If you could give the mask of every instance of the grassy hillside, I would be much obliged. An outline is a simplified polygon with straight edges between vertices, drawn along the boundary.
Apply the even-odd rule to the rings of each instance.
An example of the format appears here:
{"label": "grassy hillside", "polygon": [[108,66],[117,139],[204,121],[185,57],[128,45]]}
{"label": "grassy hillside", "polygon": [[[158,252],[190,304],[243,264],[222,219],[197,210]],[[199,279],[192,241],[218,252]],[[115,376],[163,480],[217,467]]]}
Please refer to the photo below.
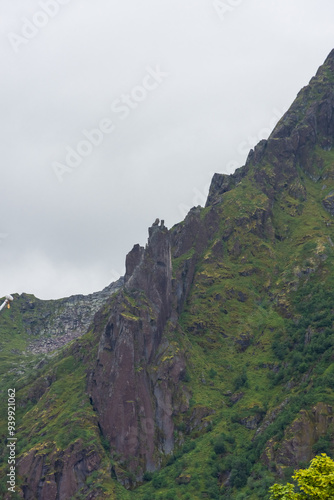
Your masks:
{"label": "grassy hillside", "polygon": [[[306,195],[303,200],[297,200],[284,193],[278,196],[264,234],[255,214],[268,209],[268,199],[247,179],[227,195],[218,209],[221,215],[221,225],[198,262],[194,282],[177,330],[170,333],[171,344],[182,346],[187,352],[188,364],[185,382],[191,395],[189,411],[185,414],[175,416],[175,435],[177,446],[172,456],[167,457],[160,472],[145,474],[145,483],[129,493],[113,479],[112,469],[118,465],[99,431],[95,414],[86,393],[86,372],[96,349],[96,343],[91,332],[75,342],[52,359],[38,363],[29,357],[18,356],[14,372],[7,372],[13,365],[14,350],[24,351],[24,339],[19,332],[10,333],[11,321],[7,314],[0,319],[8,326],[8,337],[3,336],[4,383],[15,383],[17,388],[19,453],[23,456],[32,450],[46,457],[52,473],[53,457],[61,450],[67,451],[78,441],[91,452],[95,451],[102,457],[100,469],[87,476],[82,499],[91,488],[100,492],[98,498],[176,499],[219,498],[254,499],[267,498],[267,487],[279,476],[288,479],[295,464],[293,455],[290,466],[266,461],[266,451],[271,441],[277,449],[287,437],[290,425],[299,418],[302,410],[308,410],[318,403],[333,405],[333,350],[334,256],[333,252],[334,228],[331,218],[322,205],[323,194],[334,189],[334,180],[315,182],[303,176]],[[332,451],[331,427],[325,425],[321,436],[313,445],[314,451]],[[30,368],[20,379],[19,362]],[[230,227],[236,228],[231,238],[225,239]],[[211,208],[202,209],[201,216],[204,220]],[[2,436],[4,436],[5,415],[1,415]],[[180,268],[182,258],[174,263]]]}

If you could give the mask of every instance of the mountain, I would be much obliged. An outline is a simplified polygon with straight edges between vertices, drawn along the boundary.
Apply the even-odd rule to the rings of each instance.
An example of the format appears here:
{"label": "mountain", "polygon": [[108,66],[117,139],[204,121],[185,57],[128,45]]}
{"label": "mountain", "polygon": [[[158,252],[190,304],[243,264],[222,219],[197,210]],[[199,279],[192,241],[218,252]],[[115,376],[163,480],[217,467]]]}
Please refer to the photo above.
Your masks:
{"label": "mountain", "polygon": [[[182,222],[169,229],[157,219],[150,229],[146,248],[135,245],[126,258],[125,279],[92,296],[41,302],[29,295],[17,296],[10,311],[3,312],[0,318],[3,399],[7,399],[7,387],[16,388],[17,455],[16,468],[17,498],[45,500],[80,499],[266,499],[269,486],[276,481],[289,480],[294,468],[304,465],[319,452],[334,453],[334,354],[333,306],[334,302],[334,49],[307,86],[303,88],[268,138],[251,150],[244,166],[231,175],[214,174],[205,207],[194,207]],[[8,473],[7,408],[1,409],[2,478]],[[2,498],[16,498],[8,490],[2,480]],[[65,334],[63,347],[56,342]]]}

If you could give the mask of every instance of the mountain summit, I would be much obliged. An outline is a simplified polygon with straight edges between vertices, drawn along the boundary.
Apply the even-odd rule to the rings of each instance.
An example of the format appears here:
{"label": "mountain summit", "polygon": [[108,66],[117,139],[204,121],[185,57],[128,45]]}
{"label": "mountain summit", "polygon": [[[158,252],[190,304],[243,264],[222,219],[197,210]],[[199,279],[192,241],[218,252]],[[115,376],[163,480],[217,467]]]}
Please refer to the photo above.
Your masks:
{"label": "mountain summit", "polygon": [[[126,258],[126,274],[123,280],[88,301],[91,316],[86,316],[83,330],[63,348],[44,355],[28,351],[31,341],[59,336],[61,324],[57,319],[58,301],[38,305],[33,297],[21,297],[21,308],[12,308],[0,330],[6,367],[24,355],[27,361],[10,375],[3,373],[3,391],[15,383],[17,404],[17,481],[20,497],[28,500],[93,499],[266,499],[272,482],[289,479],[293,470],[323,451],[334,452],[333,408],[334,404],[334,331],[333,327],[334,279],[334,49],[307,86],[303,88],[268,138],[251,150],[244,166],[231,175],[214,174],[205,208],[194,207],[182,222],[169,229],[158,218],[150,228],[146,248],[135,245]],[[64,330],[73,330],[82,316],[76,311],[76,324],[70,321],[74,305],[70,299],[64,315]],[[32,310],[39,309],[48,319],[48,330],[43,330]],[[7,474],[6,449],[3,445],[1,472]],[[6,445],[6,427],[1,438]],[[3,487],[3,498],[10,498]]]}

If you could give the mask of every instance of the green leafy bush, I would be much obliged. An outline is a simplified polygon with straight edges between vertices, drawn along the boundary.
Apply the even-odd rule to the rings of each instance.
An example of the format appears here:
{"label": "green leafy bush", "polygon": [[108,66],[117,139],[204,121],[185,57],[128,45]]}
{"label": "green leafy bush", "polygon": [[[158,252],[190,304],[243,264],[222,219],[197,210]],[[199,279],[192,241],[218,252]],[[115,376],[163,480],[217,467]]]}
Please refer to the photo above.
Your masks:
{"label": "green leafy bush", "polygon": [[214,445],[214,451],[217,455],[225,453],[226,449],[224,438],[223,436],[220,436],[215,440]]}

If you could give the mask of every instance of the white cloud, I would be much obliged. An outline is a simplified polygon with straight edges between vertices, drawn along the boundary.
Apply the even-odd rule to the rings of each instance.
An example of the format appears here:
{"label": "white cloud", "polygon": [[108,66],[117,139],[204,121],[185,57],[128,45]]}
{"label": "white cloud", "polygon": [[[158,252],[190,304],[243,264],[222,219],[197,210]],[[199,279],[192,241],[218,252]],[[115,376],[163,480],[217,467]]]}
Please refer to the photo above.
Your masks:
{"label": "white cloud", "polygon": [[[40,1],[3,0],[0,9],[3,30],[0,46],[3,79],[0,100],[3,111],[0,120],[2,171],[0,193],[4,215],[10,209],[10,217],[2,216],[0,233],[9,235],[0,241],[0,293],[23,291],[50,298],[102,289],[112,280],[112,269],[124,270],[125,253],[136,243],[145,244],[148,226],[158,217],[164,218],[169,227],[181,219],[180,206],[192,206],[207,187],[214,171],[227,172],[245,161],[247,145],[272,121],[276,109],[285,111],[301,87],[307,83],[332,48],[332,25],[334,6],[330,1],[287,1],[249,0],[240,3],[221,21],[210,1],[144,0],[140,3],[133,1],[68,2],[30,41],[15,52],[8,39],[8,32],[22,33],[22,17],[31,20],[40,7]],[[52,162],[62,160],[67,146],[76,145],[82,138],[82,130],[95,128],[102,118],[111,115],[110,104],[143,80],[147,66],[159,66],[170,75],[126,120],[117,122],[117,128],[80,165],[61,185],[52,171]],[[34,265],[29,264],[31,255]]]}

